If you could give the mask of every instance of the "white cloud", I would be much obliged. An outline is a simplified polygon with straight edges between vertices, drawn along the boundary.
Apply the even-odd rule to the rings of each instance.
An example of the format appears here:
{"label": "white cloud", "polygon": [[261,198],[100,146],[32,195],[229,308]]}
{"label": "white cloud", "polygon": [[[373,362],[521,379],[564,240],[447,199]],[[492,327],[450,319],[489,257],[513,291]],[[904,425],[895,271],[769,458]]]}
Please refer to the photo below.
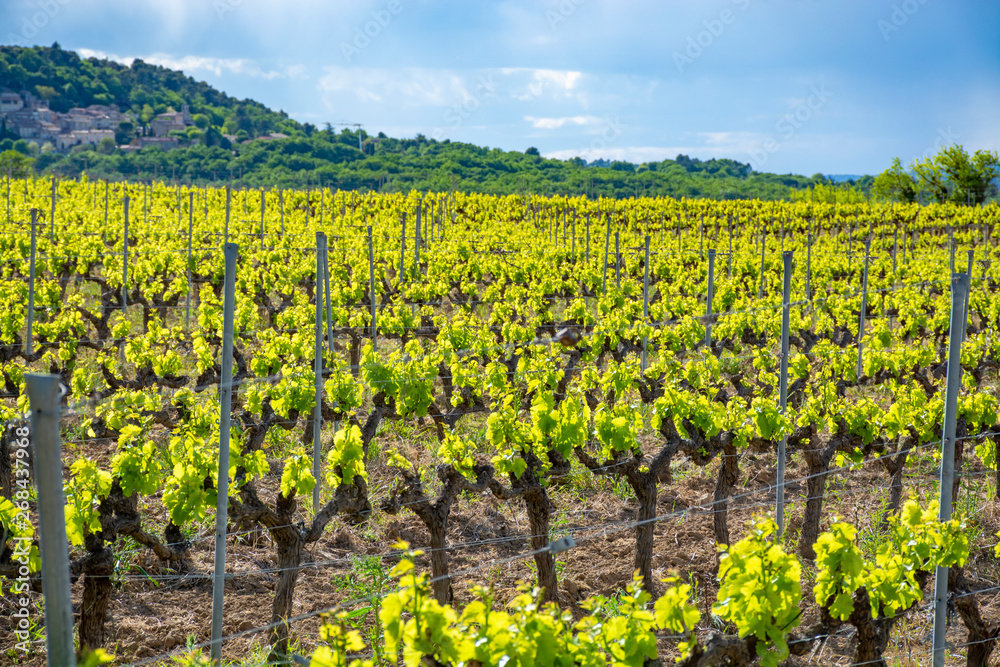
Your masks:
{"label": "white cloud", "polygon": [[657,162],[666,159],[673,159],[680,153],[701,159],[724,158],[746,161],[749,153],[760,148],[761,144],[769,135],[745,132],[695,132],[690,138],[695,140],[684,145],[646,146],[615,146],[612,138],[605,142],[596,142],[587,147],[549,151],[545,153],[545,157],[565,160],[578,157],[591,161],[599,159],[627,161],[632,163]]}
{"label": "white cloud", "polygon": [[501,68],[500,73],[507,77],[519,77],[524,80],[513,91],[512,96],[516,99],[525,101],[547,96],[558,97],[566,97],[574,95],[574,91],[584,76],[581,71],[522,68]]}
{"label": "white cloud", "polygon": [[573,89],[582,77],[582,72],[576,71],[540,70],[533,71],[533,80],[541,84],[550,84],[568,91]]}
{"label": "white cloud", "polygon": [[288,78],[294,78],[292,79],[300,78],[305,79],[309,78],[308,74],[308,70],[306,66],[302,64],[296,64],[285,68],[285,73]]}
{"label": "white cloud", "polygon": [[134,58],[124,58],[98,50],[94,50],[85,48],[78,48],[76,51],[81,57],[86,59],[90,58],[105,59],[121,63],[126,65],[130,65]]}
{"label": "white cloud", "polygon": [[465,77],[450,70],[419,68],[399,68],[389,69],[367,68],[348,68],[327,66],[317,85],[317,89],[323,96],[328,107],[334,106],[328,98],[328,94],[352,94],[363,102],[390,103],[394,105],[439,106],[451,105],[472,97],[472,91],[479,82],[468,82]]}
{"label": "white cloud", "polygon": [[524,120],[528,121],[535,129],[559,129],[568,124],[582,126],[596,125],[603,122],[601,118],[594,116],[577,116],[553,118],[539,118],[531,116],[525,116]]}
{"label": "white cloud", "polygon": [[221,76],[223,72],[261,78],[267,80],[278,78],[282,74],[274,70],[263,70],[252,60],[241,58],[232,59],[192,56],[175,57],[165,54],[153,54],[143,58],[144,62],[187,72],[201,70],[213,72],[216,76]]}
{"label": "white cloud", "polygon": [[270,80],[283,77],[294,78],[308,78],[306,67],[300,64],[286,67],[281,70],[264,70],[253,60],[242,58],[219,58],[190,55],[180,57],[162,53],[157,53],[141,56],[120,56],[96,50],[82,48],[77,50],[84,59],[92,57],[111,60],[130,66],[134,60],[139,59],[147,63],[181,71],[190,75],[197,71],[208,71],[219,77],[226,73]]}
{"label": "white cloud", "polygon": [[703,139],[702,143],[687,149],[693,152],[711,152],[711,157],[730,157],[737,158],[742,154],[758,148],[761,143],[772,135],[754,132],[746,132],[718,131],[716,132],[703,132],[695,133],[695,136]]}

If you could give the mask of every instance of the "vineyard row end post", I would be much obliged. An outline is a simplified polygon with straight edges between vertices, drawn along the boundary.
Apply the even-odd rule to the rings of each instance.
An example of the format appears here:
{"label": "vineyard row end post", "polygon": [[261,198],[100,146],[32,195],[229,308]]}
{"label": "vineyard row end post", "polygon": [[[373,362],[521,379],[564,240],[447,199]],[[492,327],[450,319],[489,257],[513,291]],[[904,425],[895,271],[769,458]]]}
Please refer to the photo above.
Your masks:
{"label": "vineyard row end post", "polygon": [[400,290],[402,286],[405,268],[405,255],[406,247],[405,249],[406,227],[406,214],[404,211],[401,215],[401,225],[400,248],[400,260],[398,274]]}
{"label": "vineyard row end post", "polygon": [[226,208],[225,217],[224,240],[225,245],[229,243],[229,233],[231,210],[231,186],[227,184],[226,191]]}
{"label": "vineyard row end post", "polygon": [[713,307],[714,289],[714,271],[716,252],[715,248],[708,249],[708,268],[707,287],[706,310],[705,339],[705,347],[711,349],[711,332],[712,324],[711,319]]}
{"label": "vineyard row end post", "polygon": [[810,229],[807,234],[807,247],[806,264],[805,287],[805,294],[806,300],[812,302],[811,283],[811,254],[813,237],[812,233],[811,224],[810,225]]}
{"label": "vineyard row end post", "polygon": [[963,319],[962,336],[963,341],[965,340],[967,333],[970,306],[972,291],[972,287],[974,260],[974,249],[970,248],[968,251],[967,274],[969,282],[968,294],[965,303]]}
{"label": "vineyard row end post", "polygon": [[123,213],[124,217],[123,230],[123,282],[121,296],[122,294],[122,304],[123,314],[127,309],[128,260],[129,232],[129,204],[130,200],[127,194],[123,199]]}
{"label": "vineyard row end post", "polygon": [[616,271],[615,270],[616,278],[616,286],[620,291],[621,285],[621,266],[620,243],[620,230],[615,230],[615,249]]}
{"label": "vineyard row end post", "polygon": [[[643,301],[643,316],[644,320],[648,325],[649,317],[649,258],[650,236],[646,234],[644,240],[645,251],[644,262]],[[644,374],[647,368],[648,346],[648,337],[643,335],[642,346],[642,356],[641,369]]]}
{"label": "vineyard row end post", "polygon": [[421,234],[421,213],[422,203],[416,207],[416,213],[414,235],[414,259],[413,274],[415,278],[419,276],[419,262]]}
{"label": "vineyard row end post", "polygon": [[766,230],[761,235],[761,245],[760,268],[760,280],[758,290],[758,299],[762,299],[764,294],[765,278],[765,261],[766,239]]}
{"label": "vineyard row end post", "polygon": [[324,257],[326,249],[326,235],[322,232],[316,231],[316,272],[314,292],[315,300],[314,357],[314,381],[315,399],[313,411],[313,448],[312,465],[315,482],[313,489],[313,512],[319,512],[320,488],[322,406],[323,340],[324,271]]}
{"label": "vineyard row end post", "polygon": [[63,484],[60,435],[59,376],[28,374],[24,377],[29,398],[31,418],[30,431],[34,446],[34,474],[38,489],[38,509],[40,536],[40,552],[42,563],[42,583],[45,606],[47,664],[73,667],[75,663],[73,632],[72,602],[71,598]]}
{"label": "vineyard row end post", "polygon": [[58,184],[57,177],[53,173],[52,180],[51,207],[50,222],[50,239],[49,237],[50,244],[54,243],[54,235],[56,212],[57,196]]}
{"label": "vineyard row end post", "polygon": [[[784,251],[782,255],[783,265],[782,316],[781,349],[779,384],[779,405],[782,415],[786,414],[789,346],[789,335],[790,303],[792,264],[793,255],[792,251]],[[779,539],[783,533],[785,524],[784,511],[785,460],[787,441],[787,433],[779,440],[776,467],[776,511]]]}
{"label": "vineyard row end post", "polygon": [[329,252],[329,241],[325,239],[323,250],[323,263],[324,293],[326,312],[327,342],[328,350],[332,356],[334,353],[334,342],[332,322],[332,317],[330,279]]}
{"label": "vineyard row end post", "polygon": [[604,254],[604,259],[602,279],[602,295],[606,294],[606,289],[608,265],[608,258],[610,238],[611,228],[611,222],[610,215],[608,215],[607,219],[606,238]]}
{"label": "vineyard row end post", "polygon": [[[965,304],[969,291],[969,277],[965,274],[952,274],[951,284],[952,293],[946,385],[939,494],[939,521],[949,521],[952,513],[952,492],[954,481],[954,461],[958,398],[961,387],[961,331],[966,327],[962,318],[965,312]],[[932,666],[944,667],[946,646],[945,639],[948,598],[948,567],[937,566],[935,570],[933,642],[932,647]]]}
{"label": "vineyard row end post", "polygon": [[222,347],[220,389],[219,466],[218,470],[212,617],[211,638],[211,659],[214,664],[221,664],[223,616],[223,600],[225,581],[225,568],[228,508],[229,474],[229,447],[232,405],[232,382],[235,292],[235,277],[239,248],[236,244],[226,243],[224,247],[225,264]]}
{"label": "vineyard row end post", "polygon": [[374,258],[372,232],[372,228],[369,224],[367,228],[368,256],[369,256],[369,290],[371,314],[371,335],[373,352],[376,348],[377,344],[377,325],[376,318],[377,314],[376,307],[376,289],[374,277]]}
{"label": "vineyard row end post", "polygon": [[865,241],[865,252],[862,291],[862,298],[859,319],[859,328],[857,344],[857,349],[858,355],[856,369],[856,378],[859,382],[863,372],[863,341],[865,333],[867,303],[868,301],[868,281],[870,252],[870,241]]}
{"label": "vineyard row end post", "polygon": [[188,230],[187,257],[186,265],[187,285],[185,323],[185,331],[190,331],[191,300],[192,288],[192,270],[191,266],[192,254],[193,218],[193,201],[194,193],[189,191],[189,219]]}
{"label": "vineyard row end post", "polygon": [[37,220],[37,209],[31,208],[31,230],[29,264],[28,302],[26,316],[26,334],[24,346],[25,355],[29,356],[33,354],[33,329],[36,259],[36,252],[37,240],[36,236]]}
{"label": "vineyard row end post", "polygon": [[104,225],[102,229],[102,244],[106,242],[106,238],[105,235],[108,224],[109,202],[109,185],[108,181],[105,181],[104,210]]}

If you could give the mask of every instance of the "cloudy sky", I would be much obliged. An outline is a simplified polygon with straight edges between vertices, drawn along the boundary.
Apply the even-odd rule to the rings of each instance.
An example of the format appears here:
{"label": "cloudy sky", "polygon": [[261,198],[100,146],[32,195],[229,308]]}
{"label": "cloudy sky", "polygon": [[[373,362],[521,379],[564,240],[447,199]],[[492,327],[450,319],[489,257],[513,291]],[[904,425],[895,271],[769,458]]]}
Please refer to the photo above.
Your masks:
{"label": "cloudy sky", "polygon": [[639,162],[672,158],[681,153],[700,158],[729,157],[775,173],[878,174],[895,155],[907,162],[955,142],[974,149],[1000,150],[1000,1],[981,0],[453,0],[0,0],[0,42],[20,45],[60,43],[64,48],[127,62],[135,58],[181,70],[232,95],[256,99],[305,123],[361,123],[367,132],[407,138],[420,134],[512,150],[535,146],[546,156],[620,159]]}

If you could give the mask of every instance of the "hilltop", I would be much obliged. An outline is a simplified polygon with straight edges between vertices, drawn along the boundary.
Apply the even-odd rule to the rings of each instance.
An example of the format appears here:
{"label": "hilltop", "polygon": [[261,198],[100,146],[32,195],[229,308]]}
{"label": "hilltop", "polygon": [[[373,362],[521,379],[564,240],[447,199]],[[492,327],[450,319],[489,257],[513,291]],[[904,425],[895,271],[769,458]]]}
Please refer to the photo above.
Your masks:
{"label": "hilltop", "polygon": [[[778,175],[753,171],[750,165],[727,159],[700,160],[679,154],[676,159],[644,163],[546,159],[531,147],[521,152],[430,139],[420,134],[413,138],[395,137],[301,123],[254,100],[233,98],[181,72],[136,60],[129,65],[102,59],[82,57],[55,44],[50,47],[0,46],[0,87],[4,94],[3,119],[0,125],[0,151],[12,149],[34,157],[34,171],[72,177],[84,171],[97,178],[171,178],[198,183],[231,181],[250,186],[301,186],[311,182],[344,189],[381,190],[466,190],[499,194],[528,191],[541,194],[587,194],[622,197],[640,194],[722,198],[788,199],[818,184],[833,185],[823,176]],[[863,177],[857,184],[866,189],[870,177]]]}

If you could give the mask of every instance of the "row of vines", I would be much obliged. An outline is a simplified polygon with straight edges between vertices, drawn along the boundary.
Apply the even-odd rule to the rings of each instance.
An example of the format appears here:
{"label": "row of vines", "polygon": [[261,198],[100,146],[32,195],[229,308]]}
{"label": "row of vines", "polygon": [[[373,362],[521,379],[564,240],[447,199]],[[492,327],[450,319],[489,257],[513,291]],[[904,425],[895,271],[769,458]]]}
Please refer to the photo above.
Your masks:
{"label": "row of vines", "polygon": [[[429,537],[424,555],[404,543],[390,550],[399,586],[380,601],[379,646],[366,646],[340,606],[309,645],[314,665],[346,665],[354,653],[367,664],[481,664],[640,665],[670,655],[687,665],[776,663],[806,653],[847,625],[855,630],[854,661],[880,665],[899,620],[919,605],[936,566],[950,567],[958,612],[967,628],[968,664],[987,664],[1000,624],[984,617],[963,567],[970,555],[970,517],[938,523],[935,501],[906,498],[909,461],[934,454],[941,443],[952,272],[972,275],[962,350],[956,462],[997,469],[1000,290],[991,268],[999,209],[651,199],[611,200],[419,193],[384,195],[323,191],[231,191],[167,185],[59,181],[56,203],[49,181],[15,180],[7,188],[8,219],[0,235],[0,417],[8,424],[0,441],[0,573],[5,591],[41,590],[37,575],[19,584],[21,538],[36,539],[27,426],[26,373],[56,373],[66,388],[62,425],[67,528],[74,580],[80,581],[79,647],[105,648],[113,572],[124,537],[150,552],[166,572],[191,573],[192,536],[216,508],[225,241],[238,243],[228,515],[232,534],[260,528],[269,534],[275,575],[267,639],[273,661],[292,659],[296,586],[308,547],[330,536],[332,524],[361,525],[380,513],[416,515]],[[584,474],[623,485],[636,506],[635,519],[614,529],[634,532],[634,578],[614,601],[599,595],[577,605],[561,591],[557,561],[554,490]],[[454,508],[486,496],[525,508],[522,559],[533,560],[536,588],[500,606],[486,586],[457,594],[448,557]],[[719,545],[715,603],[706,615],[697,610],[682,571],[661,582],[653,531],[671,514],[658,503],[682,461],[714,477],[712,540]],[[775,458],[779,442],[805,471],[797,531],[780,533],[768,510],[747,525],[729,525],[729,506],[739,492],[746,457]],[[856,526],[823,512],[829,475],[865,465],[880,468],[889,496],[877,520],[885,540],[874,555],[859,548]],[[788,407],[778,400],[784,251],[792,251]],[[429,433],[431,467],[418,465],[386,433]],[[321,415],[321,461],[313,461],[314,418]],[[373,469],[392,481],[377,494],[369,487]],[[317,231],[327,237],[327,263],[317,262]],[[321,395],[315,392],[317,348],[322,357]],[[316,307],[317,288],[328,280],[329,290]]]}

